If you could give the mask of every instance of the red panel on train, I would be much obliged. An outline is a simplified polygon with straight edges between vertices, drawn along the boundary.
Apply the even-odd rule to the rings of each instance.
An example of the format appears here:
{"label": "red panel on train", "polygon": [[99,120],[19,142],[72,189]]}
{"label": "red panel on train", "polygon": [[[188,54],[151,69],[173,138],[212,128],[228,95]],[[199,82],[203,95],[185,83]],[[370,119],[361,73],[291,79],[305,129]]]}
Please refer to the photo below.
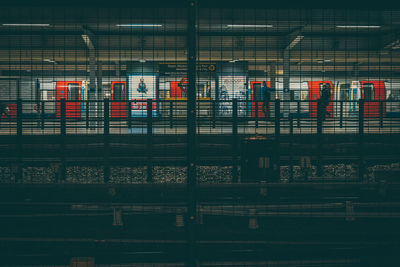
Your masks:
{"label": "red panel on train", "polygon": [[172,98],[176,98],[187,97],[187,93],[185,87],[186,85],[187,87],[188,82],[186,78],[184,78],[180,81],[171,81],[170,84],[170,97]]}
{"label": "red panel on train", "polygon": [[[252,81],[250,82],[251,86],[251,100],[254,101],[261,101],[257,103],[253,102],[251,104],[251,117],[265,117],[265,113],[263,109],[263,97],[262,92],[263,82],[261,81]],[[266,83],[269,88],[271,88],[271,83],[272,82],[268,81]],[[271,105],[269,102],[269,109],[271,112]],[[271,99],[272,101],[272,97],[271,95]]]}
{"label": "red panel on train", "polygon": [[[81,91],[82,81],[57,81],[56,86],[56,100],[67,99],[66,106],[66,118],[81,118]],[[57,104],[57,117],[60,117],[61,110],[59,101]]]}
{"label": "red panel on train", "polygon": [[[361,97],[365,100],[364,105],[364,117],[380,117],[380,104],[379,100],[385,100],[386,98],[385,86],[384,81],[360,81],[361,87],[362,96]],[[386,104],[382,102],[382,115],[385,116]]]}
{"label": "red panel on train", "polygon": [[[321,90],[321,86],[324,84],[328,84],[330,86],[331,96],[331,101],[333,98],[334,93],[333,90],[333,85],[331,81],[308,81],[309,93],[309,100],[313,100],[314,101],[310,101],[309,107],[310,113],[310,117],[317,117],[317,101],[320,97]],[[329,117],[333,117],[333,105],[332,100],[327,107],[327,112],[329,112],[328,118]]]}
{"label": "red panel on train", "polygon": [[[111,117],[114,118],[126,118],[127,116],[127,102],[126,104],[127,96],[127,91],[126,82],[113,81],[111,84]],[[116,101],[122,101],[120,102],[114,102]]]}

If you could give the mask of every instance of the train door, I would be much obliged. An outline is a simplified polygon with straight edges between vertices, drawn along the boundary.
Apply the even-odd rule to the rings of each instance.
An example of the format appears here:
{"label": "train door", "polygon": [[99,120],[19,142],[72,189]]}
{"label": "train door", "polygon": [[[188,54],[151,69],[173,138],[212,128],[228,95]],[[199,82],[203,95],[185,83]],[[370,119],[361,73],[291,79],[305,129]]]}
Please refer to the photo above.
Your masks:
{"label": "train door", "polygon": [[[360,81],[361,87],[361,96],[364,101],[364,117],[380,117],[380,100],[386,100],[386,95],[384,81]],[[386,107],[384,102],[383,104],[382,115],[385,116]]]}
{"label": "train door", "polygon": [[[66,105],[66,118],[81,118],[81,81],[57,81],[56,86],[56,99],[59,100],[63,99],[67,100]],[[57,117],[60,117],[61,110],[59,101],[57,104]]]}
{"label": "train door", "polygon": [[[251,117],[265,117],[265,114],[263,108],[263,98],[264,100],[263,91],[263,82],[253,81],[250,82],[251,86]],[[270,89],[271,85],[270,81],[266,82],[266,84]],[[273,97],[271,94],[271,99],[272,101]],[[269,107],[270,109],[271,105],[269,102]],[[255,101],[260,101],[257,103],[253,101]]]}
{"label": "train door", "polygon": [[[334,94],[333,90],[333,86],[331,81],[310,81],[308,82],[309,92],[309,101],[310,99],[309,105],[310,117],[317,117],[317,100],[320,98],[321,94],[321,89],[322,89],[324,85],[328,85],[330,89],[331,93],[331,101],[332,99]],[[333,105],[332,101],[328,104],[327,110],[329,114],[328,116],[331,117],[333,116]]]}
{"label": "train door", "polygon": [[350,83],[345,83],[339,82],[335,89],[335,94],[334,99],[337,100],[334,104],[335,116],[339,117],[341,112],[343,116],[349,116],[357,114],[358,108],[358,90],[357,83],[354,82]]}
{"label": "train door", "polygon": [[[117,82],[115,81],[111,83],[111,117],[114,118],[126,118],[127,116],[127,102],[126,104],[127,97],[126,82]],[[122,101],[120,102],[115,102],[117,101]]]}

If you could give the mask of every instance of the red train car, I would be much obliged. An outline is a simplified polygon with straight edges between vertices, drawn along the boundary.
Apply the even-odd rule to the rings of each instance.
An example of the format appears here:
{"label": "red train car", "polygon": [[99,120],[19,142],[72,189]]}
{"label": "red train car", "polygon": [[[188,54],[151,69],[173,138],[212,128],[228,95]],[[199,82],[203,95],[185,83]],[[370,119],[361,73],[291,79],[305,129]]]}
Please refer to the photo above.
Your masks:
{"label": "red train car", "polygon": [[[317,117],[317,100],[320,98],[321,94],[321,90],[323,85],[326,84],[330,86],[331,96],[331,100],[333,100],[334,94],[333,89],[333,85],[331,81],[308,81],[309,93],[309,98],[310,102],[309,103],[309,107],[310,117],[314,117],[313,118]],[[333,117],[333,102],[330,102],[328,106],[327,105],[327,110],[329,113],[328,117]]]}
{"label": "red train car", "polygon": [[[56,86],[56,100],[60,100],[63,99],[67,100],[66,105],[66,118],[81,118],[81,93],[82,81],[57,81]],[[56,110],[57,117],[60,117],[61,109],[59,101],[57,104],[57,112]]]}
{"label": "red train car", "polygon": [[[119,82],[121,81],[113,81],[111,84],[111,118],[126,118],[127,116],[127,102],[126,104],[127,96],[127,90],[126,83],[125,81]],[[122,101],[120,102],[115,102],[117,101]]]}
{"label": "red train car", "polygon": [[186,90],[188,82],[186,78],[184,78],[179,81],[171,81],[170,84],[170,97],[172,98],[176,98],[187,97],[187,93]]}
{"label": "red train car", "polygon": [[[263,81],[252,81],[250,82],[251,88],[251,102],[252,100],[251,107],[251,117],[265,117],[265,113],[263,109],[263,95],[262,91]],[[271,83],[272,82],[268,81],[266,83],[269,88],[271,87]],[[271,104],[269,104],[269,110],[271,110]],[[259,101],[261,102],[256,103],[252,101]]]}
{"label": "red train car", "polygon": [[[379,100],[386,100],[386,93],[384,81],[360,81],[361,87],[361,97],[364,101],[364,117],[380,117],[380,104]],[[382,116],[385,116],[386,110],[386,104],[382,102]]]}

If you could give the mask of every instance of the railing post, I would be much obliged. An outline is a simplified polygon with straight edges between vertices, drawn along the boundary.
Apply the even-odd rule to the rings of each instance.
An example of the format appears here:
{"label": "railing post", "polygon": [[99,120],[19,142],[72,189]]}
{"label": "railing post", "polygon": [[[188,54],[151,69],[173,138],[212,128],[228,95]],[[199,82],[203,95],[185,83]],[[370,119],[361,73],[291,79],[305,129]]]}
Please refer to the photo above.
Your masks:
{"label": "railing post", "polygon": [[297,102],[297,128],[300,128],[301,111],[300,113],[301,110],[301,103],[299,99]]}
{"label": "railing post", "polygon": [[280,103],[281,103],[280,99],[276,99],[275,102],[275,138],[278,139],[279,139],[280,135]]}
{"label": "railing post", "polygon": [[22,142],[23,128],[22,130],[23,124],[23,117],[22,119],[23,113],[23,106],[22,99],[18,98],[17,101],[17,136],[16,140],[17,150],[17,171],[15,179],[16,182],[20,181],[23,179],[23,175],[22,168],[23,170],[22,161],[23,152],[22,149],[23,147]]}
{"label": "railing post", "polygon": [[[344,101],[340,100],[340,128],[344,127],[343,126],[343,102]],[[351,105],[350,102],[349,104]]]}
{"label": "railing post", "polygon": [[132,119],[131,112],[132,103],[129,99],[127,102],[127,114],[128,124],[128,128],[131,128],[132,126],[132,122],[131,117]]}
{"label": "railing post", "polygon": [[22,136],[22,116],[23,112],[22,111],[23,107],[22,105],[22,101],[19,97],[17,100],[17,136],[20,137]]}
{"label": "railing post", "polygon": [[153,128],[152,124],[153,120],[152,115],[152,99],[147,99],[147,149],[147,182],[151,183],[153,180],[153,168],[152,159],[153,155],[152,154],[152,142]]}
{"label": "railing post", "polygon": [[86,128],[89,128],[89,100],[86,100],[86,115],[85,113],[86,117],[85,115],[86,119]]}
{"label": "railing post", "polygon": [[[170,100],[169,105],[169,114],[170,128],[173,128],[173,102],[174,101]],[[177,106],[179,106],[178,104]]]}
{"label": "railing post", "polygon": [[365,165],[364,162],[364,116],[364,100],[360,98],[359,103],[359,124],[358,129],[359,135],[358,140],[359,138],[359,180],[362,181],[364,180]]}
{"label": "railing post", "polygon": [[294,177],[293,170],[293,135],[293,114],[291,113],[289,113],[289,127],[290,141],[289,145],[290,155],[290,168],[289,170],[290,174],[289,181],[293,181],[293,175]]}
{"label": "railing post", "polygon": [[104,161],[104,165],[103,163],[104,169],[103,168],[104,174],[104,182],[106,183],[109,181],[110,175],[109,152],[109,142],[110,122],[110,116],[109,112],[110,112],[109,108],[110,102],[108,98],[105,98],[103,103],[104,105],[103,111],[104,111]]}
{"label": "railing post", "polygon": [[232,149],[233,147],[232,154],[232,180],[234,183],[238,182],[238,159],[237,161],[238,155],[238,101],[235,97],[233,100],[232,107]]}
{"label": "railing post", "polygon": [[317,176],[321,176],[322,174],[322,161],[321,157],[322,149],[322,128],[324,116],[327,115],[323,112],[322,108],[323,110],[322,104],[320,99],[318,99],[317,102]]}
{"label": "railing post", "polygon": [[41,107],[40,105],[41,110],[41,114],[40,112],[41,118],[41,129],[44,130],[45,128],[45,101],[41,101]]}
{"label": "railing post", "polygon": [[379,108],[380,114],[379,112],[380,120],[380,128],[383,128],[383,112],[384,114],[383,109],[383,102],[381,99],[379,102],[380,106],[379,104]]}
{"label": "railing post", "polygon": [[212,100],[212,128],[215,128],[216,126],[216,100]]}
{"label": "railing post", "polygon": [[[258,128],[258,116],[259,118],[258,109],[259,102],[257,101],[255,101],[251,104],[255,104],[255,127]],[[264,115],[267,116],[267,114]]]}
{"label": "railing post", "polygon": [[275,102],[275,143],[276,147],[275,152],[276,164],[276,168],[275,170],[275,166],[273,166],[275,175],[274,179],[280,180],[280,115],[281,111],[280,107],[281,103],[280,99],[276,99]]}
{"label": "railing post", "polygon": [[63,182],[66,178],[66,155],[65,151],[66,123],[66,101],[63,97],[60,101],[60,151],[60,160],[61,162],[60,169],[59,177]]}

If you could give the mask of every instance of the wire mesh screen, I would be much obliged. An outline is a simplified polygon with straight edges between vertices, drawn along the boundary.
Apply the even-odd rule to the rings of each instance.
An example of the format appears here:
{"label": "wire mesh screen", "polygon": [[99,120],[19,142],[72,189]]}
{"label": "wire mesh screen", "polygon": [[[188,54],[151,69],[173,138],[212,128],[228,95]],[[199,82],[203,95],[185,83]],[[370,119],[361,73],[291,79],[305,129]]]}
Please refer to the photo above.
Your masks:
{"label": "wire mesh screen", "polygon": [[[120,7],[5,7],[0,10],[0,196],[5,205],[2,226],[12,232],[6,234],[0,229],[0,244],[6,252],[1,254],[5,265],[116,266],[210,266],[363,266],[368,264],[384,266],[395,261],[389,252],[397,251],[399,207],[398,196],[400,113],[400,10],[272,8],[260,4],[260,8],[240,8],[196,6],[195,0],[175,7],[162,8]],[[385,238],[393,233],[396,238]]]}

